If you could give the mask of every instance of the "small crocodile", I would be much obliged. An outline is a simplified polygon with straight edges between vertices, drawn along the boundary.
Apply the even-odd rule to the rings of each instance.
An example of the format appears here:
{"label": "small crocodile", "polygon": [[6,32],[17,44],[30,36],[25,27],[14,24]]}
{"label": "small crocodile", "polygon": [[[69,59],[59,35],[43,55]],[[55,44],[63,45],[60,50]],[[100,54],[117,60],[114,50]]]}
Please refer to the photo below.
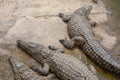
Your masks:
{"label": "small crocodile", "polygon": [[[15,75],[15,80],[53,80],[49,78],[51,77],[37,76],[39,75],[37,74],[26,65],[23,63],[12,57],[11,58],[10,56],[9,61],[12,67],[14,75]],[[52,79],[52,74],[51,76]]]}
{"label": "small crocodile", "polygon": [[70,49],[76,46],[80,47],[89,58],[99,66],[100,66],[100,67],[117,74],[119,75],[120,73],[120,64],[111,56],[109,51],[104,47],[95,39],[92,29],[92,27],[96,26],[97,23],[90,20],[89,19],[88,17],[92,9],[92,6],[90,5],[86,6],[85,6],[78,9],[71,15],[67,15],[63,13],[59,13],[59,18],[60,16],[63,20],[63,21],[67,23],[67,25],[68,35],[69,35],[71,40],[70,41],[66,39],[62,39],[58,41],[63,44],[63,46]]}
{"label": "small crocodile", "polygon": [[[30,42],[26,42],[21,40],[18,40],[17,43],[18,47],[20,47],[22,49],[28,54],[32,57],[37,61],[40,63],[48,63],[49,67],[46,68],[46,71],[45,69],[45,67],[43,71],[47,74],[48,70],[49,71],[48,69],[50,68],[51,72],[52,72],[59,78],[61,79],[59,80],[98,80],[98,78],[95,72],[93,72],[93,69],[92,69],[85,64],[83,62],[76,58],[70,55],[62,53],[65,52],[61,49],[58,49],[54,47],[50,46],[51,47],[46,47],[40,44]],[[40,69],[36,67],[33,67],[31,68],[39,72],[43,72],[41,70],[41,67]],[[38,71],[39,70],[41,71]]]}

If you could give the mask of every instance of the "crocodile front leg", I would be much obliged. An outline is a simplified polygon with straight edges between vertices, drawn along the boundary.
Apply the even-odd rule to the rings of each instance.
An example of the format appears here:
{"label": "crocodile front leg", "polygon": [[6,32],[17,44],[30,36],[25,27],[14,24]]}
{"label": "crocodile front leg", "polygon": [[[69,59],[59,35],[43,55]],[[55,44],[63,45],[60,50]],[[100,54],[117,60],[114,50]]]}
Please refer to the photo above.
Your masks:
{"label": "crocodile front leg", "polygon": [[54,46],[49,46],[49,50],[50,48],[51,50],[59,52],[64,53],[64,49],[58,48]]}
{"label": "crocodile front leg", "polygon": [[46,61],[44,64],[43,62],[43,67],[39,66],[31,66],[31,69],[35,71],[44,76],[48,75],[49,71],[49,65]]}
{"label": "crocodile front leg", "polygon": [[75,36],[77,37],[73,37],[69,42],[67,39],[62,39],[58,41],[66,48],[71,49],[75,47],[77,45],[84,45],[85,43],[85,41],[83,37],[81,36]]}
{"label": "crocodile front leg", "polygon": [[71,16],[72,15],[67,15],[63,13],[59,13],[58,17],[59,15],[60,19],[61,17],[64,22],[68,22],[70,20]]}

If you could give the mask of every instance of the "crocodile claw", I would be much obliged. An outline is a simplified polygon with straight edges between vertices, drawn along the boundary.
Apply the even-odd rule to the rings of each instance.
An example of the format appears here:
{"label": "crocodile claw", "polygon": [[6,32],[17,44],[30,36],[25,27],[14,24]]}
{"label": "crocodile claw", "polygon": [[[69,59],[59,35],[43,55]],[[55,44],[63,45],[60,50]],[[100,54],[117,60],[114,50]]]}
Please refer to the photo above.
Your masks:
{"label": "crocodile claw", "polygon": [[65,41],[64,39],[60,39],[59,42],[63,44]]}

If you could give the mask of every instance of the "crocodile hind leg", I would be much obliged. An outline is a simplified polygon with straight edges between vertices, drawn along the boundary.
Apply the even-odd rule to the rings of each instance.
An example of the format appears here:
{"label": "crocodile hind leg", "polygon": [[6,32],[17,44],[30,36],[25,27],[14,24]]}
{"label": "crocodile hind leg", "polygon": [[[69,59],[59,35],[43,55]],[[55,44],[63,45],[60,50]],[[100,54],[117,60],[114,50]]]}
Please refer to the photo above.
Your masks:
{"label": "crocodile hind leg", "polygon": [[49,65],[46,61],[44,64],[43,62],[43,67],[39,66],[31,66],[30,68],[35,71],[44,76],[48,75],[49,71]]}
{"label": "crocodile hind leg", "polygon": [[58,41],[66,48],[71,49],[75,47],[77,45],[81,45],[81,46],[85,44],[85,42],[84,38],[80,36],[75,36],[77,37],[73,37],[69,42],[67,39],[62,39]]}
{"label": "crocodile hind leg", "polygon": [[62,20],[65,22],[68,22],[70,20],[71,16],[72,15],[67,15],[63,13],[59,13],[59,17],[63,19]]}
{"label": "crocodile hind leg", "polygon": [[59,52],[64,53],[64,49],[58,48],[54,46],[49,46],[49,49]]}
{"label": "crocodile hind leg", "polygon": [[56,80],[56,77],[54,73],[50,73],[49,75],[49,67],[48,63],[44,63],[43,66],[44,67],[38,66],[31,66],[30,68],[41,75],[47,77],[48,80]]}

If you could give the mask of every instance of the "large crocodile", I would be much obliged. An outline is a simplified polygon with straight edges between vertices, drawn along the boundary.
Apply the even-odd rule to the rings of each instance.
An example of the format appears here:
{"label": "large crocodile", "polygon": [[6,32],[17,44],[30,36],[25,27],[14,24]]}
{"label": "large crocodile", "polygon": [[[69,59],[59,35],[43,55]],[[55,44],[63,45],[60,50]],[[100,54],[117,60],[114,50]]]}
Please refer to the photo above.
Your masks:
{"label": "large crocodile", "polygon": [[103,68],[112,72],[117,73],[115,74],[120,74],[120,64],[114,59],[113,58],[110,54],[110,52],[104,47],[100,44],[99,43],[95,38],[92,30],[92,26],[93,27],[97,24],[94,22],[89,20],[88,16],[90,13],[92,9],[92,7],[90,4],[89,6],[85,6],[76,10],[72,15],[66,15],[63,13],[59,13],[59,15],[63,20],[64,22],[68,22],[67,25],[68,35],[69,35],[71,40],[70,41],[66,39],[61,39],[60,42],[65,46],[63,47],[69,48],[69,49],[74,47],[75,46],[81,47],[85,54],[93,61],[102,68]]}
{"label": "large crocodile", "polygon": [[[18,47],[19,47],[25,51],[25,52],[31,56],[37,61],[41,63],[42,62],[48,63],[49,67],[48,66],[45,70],[45,67],[43,71],[42,68],[35,67],[31,67],[35,70],[39,72],[45,71],[43,72],[46,73],[46,75],[49,70],[50,67],[51,73],[52,71],[55,75],[56,74],[57,77],[61,79],[59,80],[98,80],[98,78],[95,73],[94,71],[93,73],[93,69],[92,69],[85,64],[81,61],[78,59],[73,57],[73,56],[66,54],[63,53],[63,50],[58,49],[54,47],[50,47],[48,48],[43,46],[43,45],[35,43],[22,41],[23,40],[18,40],[17,43]],[[38,71],[39,70],[41,71]]]}
{"label": "large crocodile", "polygon": [[15,80],[54,80],[52,78],[52,74],[47,77],[41,76],[40,76],[33,71],[26,65],[23,63],[12,57],[11,58],[10,56],[9,61],[12,67],[13,71],[15,75]]}

